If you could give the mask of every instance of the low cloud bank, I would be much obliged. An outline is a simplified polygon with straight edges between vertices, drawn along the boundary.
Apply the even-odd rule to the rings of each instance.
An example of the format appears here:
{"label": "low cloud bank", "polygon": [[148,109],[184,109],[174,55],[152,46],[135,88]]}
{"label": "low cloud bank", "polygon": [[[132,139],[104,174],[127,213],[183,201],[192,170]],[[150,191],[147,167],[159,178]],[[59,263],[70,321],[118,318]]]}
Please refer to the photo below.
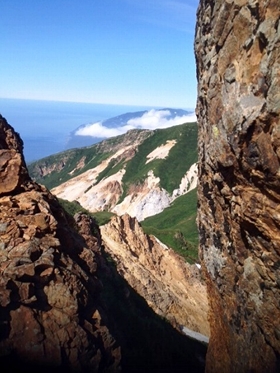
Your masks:
{"label": "low cloud bank", "polygon": [[75,133],[75,135],[80,136],[89,136],[97,138],[107,138],[117,136],[125,133],[129,130],[136,129],[150,129],[150,130],[170,127],[184,123],[188,122],[193,122],[197,121],[195,113],[188,114],[183,116],[175,116],[174,118],[170,118],[170,110],[156,110],[152,109],[152,110],[145,112],[141,117],[137,117],[129,120],[125,125],[112,128],[107,127],[103,125],[103,122],[98,122],[91,124],[79,129]]}

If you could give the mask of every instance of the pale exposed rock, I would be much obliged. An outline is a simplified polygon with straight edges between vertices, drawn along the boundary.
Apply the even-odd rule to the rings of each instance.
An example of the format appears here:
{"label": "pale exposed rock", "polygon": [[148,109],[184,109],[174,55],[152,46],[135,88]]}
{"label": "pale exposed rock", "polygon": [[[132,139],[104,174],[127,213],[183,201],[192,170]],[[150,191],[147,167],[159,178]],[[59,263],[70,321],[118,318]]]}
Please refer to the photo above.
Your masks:
{"label": "pale exposed rock", "polygon": [[280,162],[279,143],[279,132],[280,98],[279,94],[280,42],[279,25],[280,1],[201,0],[199,5],[195,45],[197,65],[198,89],[197,113],[199,128],[199,206],[198,215],[201,255],[209,292],[211,336],[208,350],[206,372],[241,372],[270,373],[279,371],[280,342],[279,333],[280,327],[279,284],[280,243],[279,216],[280,191],[279,174]]}
{"label": "pale exposed rock", "polygon": [[95,185],[95,182],[99,174],[105,167],[103,163],[101,165],[82,174],[51,190],[58,197],[72,201],[76,200],[85,208],[92,212],[108,210],[120,215],[127,213],[141,221],[148,217],[159,213],[169,206],[174,199],[196,188],[197,182],[197,164],[192,165],[183,178],[178,189],[174,190],[171,196],[167,191],[160,187],[160,179],[154,176],[152,169],[147,173],[147,177],[142,185],[136,185],[131,187],[127,195],[121,203],[117,203],[123,192],[122,181],[125,170],[124,168],[109,177],[105,178]]}
{"label": "pale exposed rock", "polygon": [[167,191],[161,188],[159,184],[161,179],[154,177],[153,171],[149,171],[145,182],[141,185],[134,187],[130,188],[128,195],[123,201],[115,206],[112,211],[119,215],[122,215],[126,213],[133,217],[136,217],[138,221],[143,221],[146,217],[154,215],[161,212],[170,205],[171,199]]}
{"label": "pale exposed rock", "polygon": [[147,159],[146,164],[150,162],[155,159],[164,159],[168,156],[169,152],[176,143],[176,140],[168,140],[166,143],[158,147],[149,154],[147,155]]}
{"label": "pale exposed rock", "polygon": [[173,191],[172,197],[175,199],[177,197],[183,195],[197,187],[197,181],[198,167],[197,162],[190,167],[190,168],[182,179],[179,188]]}
{"label": "pale exposed rock", "polygon": [[136,219],[127,215],[112,218],[110,222],[100,228],[105,249],[112,257],[115,260],[118,272],[126,279],[132,288],[142,296],[153,310],[170,321],[174,326],[181,330],[183,326],[205,335],[209,336],[209,327],[207,319],[208,306],[206,288],[202,282],[199,270],[195,265],[191,265],[187,263],[178,255],[172,250],[163,245],[156,239],[145,234]]}
{"label": "pale exposed rock", "polygon": [[85,193],[80,195],[77,199],[82,206],[90,211],[94,212],[96,211],[111,210],[117,203],[123,191],[121,181],[124,174],[125,170],[122,169],[115,174],[106,178],[102,180],[95,186],[91,188]]}

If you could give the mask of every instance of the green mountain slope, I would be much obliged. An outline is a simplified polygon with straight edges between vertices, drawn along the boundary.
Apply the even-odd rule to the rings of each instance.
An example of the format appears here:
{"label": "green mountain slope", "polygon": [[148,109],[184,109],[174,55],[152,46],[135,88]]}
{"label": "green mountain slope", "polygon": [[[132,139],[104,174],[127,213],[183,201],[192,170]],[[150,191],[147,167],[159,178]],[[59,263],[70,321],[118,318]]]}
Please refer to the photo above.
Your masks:
{"label": "green mountain slope", "polygon": [[145,233],[156,236],[161,241],[178,252],[190,262],[194,262],[197,258],[198,234],[196,224],[197,198],[197,190],[195,189],[184,195],[179,197],[167,208],[162,213],[146,218],[141,224],[145,232]]}
{"label": "green mountain slope", "polygon": [[[34,180],[44,185],[49,189],[51,189],[87,171],[96,167],[104,160],[115,154],[121,148],[135,143],[144,141],[145,138],[151,135],[154,131],[142,130],[132,130],[123,135],[114,137],[88,147],[73,149],[69,150],[46,157],[30,164],[28,166],[29,173]],[[111,163],[111,168],[114,166]],[[119,163],[120,159],[116,161]]]}
{"label": "green mountain slope", "polygon": [[[162,209],[157,210],[158,202],[152,207],[152,216],[145,218],[149,214],[143,215],[141,223],[146,233],[155,235],[164,243],[177,251],[189,261],[197,260],[197,253],[198,235],[195,221],[196,217],[196,190],[180,192],[178,197],[173,197],[174,191],[178,189],[182,180],[192,165],[197,162],[197,123],[187,123],[169,128],[151,131],[145,130],[136,130],[130,131],[123,135],[106,140],[89,147],[69,150],[43,159],[29,165],[29,172],[34,179],[50,189],[59,186],[55,190],[56,196],[71,201],[76,200],[80,203],[73,206],[69,205],[70,210],[81,208],[79,204],[96,216],[100,224],[104,224],[113,212],[121,213],[134,211],[136,218],[138,209],[141,214],[144,209],[151,205],[153,198],[158,198],[157,201],[165,200],[165,204]],[[149,155],[169,143],[173,142],[165,157],[157,158]],[[151,187],[148,186],[148,174],[152,172],[159,181]],[[131,196],[129,202],[120,209],[114,211],[115,207],[120,207],[127,196]],[[82,175],[87,171],[94,172],[91,177]],[[115,196],[114,202],[106,199],[110,194]],[[96,205],[104,200],[104,204],[97,210]],[[121,180],[117,174],[121,169],[123,173]],[[74,191],[75,197],[71,197]]]}
{"label": "green mountain slope", "polygon": [[[28,168],[32,178],[48,187],[50,189],[97,166],[104,160],[116,153],[120,148],[139,142],[138,150],[130,160],[123,157],[117,157],[113,158],[99,176],[95,183],[96,184],[103,178],[114,174],[124,166],[126,170],[123,180],[125,194],[130,185],[142,183],[147,175],[148,171],[153,170],[155,176],[160,178],[160,185],[170,193],[178,187],[182,178],[191,165],[197,161],[197,127],[196,123],[188,123],[169,128],[152,131],[142,130],[133,130],[124,135],[118,136],[101,142],[90,147],[75,149],[56,154],[30,164]],[[171,140],[175,140],[176,144],[170,151],[166,159],[156,159],[146,164],[148,154],[158,147]]]}
{"label": "green mountain slope", "polygon": [[[197,123],[188,123],[168,128],[154,131],[153,135],[149,137],[139,146],[138,151],[126,167],[126,172],[123,178],[124,188],[126,190],[128,189],[129,185],[141,183],[146,176],[149,170],[153,170],[155,176],[160,178],[160,185],[170,193],[179,186],[182,178],[191,165],[197,162]],[[156,159],[146,164],[148,154],[158,147],[170,140],[175,140],[176,144],[171,149],[166,159]]]}

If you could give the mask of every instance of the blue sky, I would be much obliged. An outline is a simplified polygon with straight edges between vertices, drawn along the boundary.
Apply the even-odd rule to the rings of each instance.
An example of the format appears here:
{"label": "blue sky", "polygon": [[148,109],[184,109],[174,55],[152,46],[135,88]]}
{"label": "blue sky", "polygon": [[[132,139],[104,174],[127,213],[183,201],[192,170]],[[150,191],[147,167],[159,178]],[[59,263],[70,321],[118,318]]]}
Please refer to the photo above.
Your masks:
{"label": "blue sky", "polygon": [[195,26],[195,17],[198,0],[37,0],[1,0],[0,6],[1,22],[1,35],[0,50],[1,58],[0,81],[0,97],[101,103],[112,104],[191,108],[195,108],[196,96],[196,81],[193,42]]}

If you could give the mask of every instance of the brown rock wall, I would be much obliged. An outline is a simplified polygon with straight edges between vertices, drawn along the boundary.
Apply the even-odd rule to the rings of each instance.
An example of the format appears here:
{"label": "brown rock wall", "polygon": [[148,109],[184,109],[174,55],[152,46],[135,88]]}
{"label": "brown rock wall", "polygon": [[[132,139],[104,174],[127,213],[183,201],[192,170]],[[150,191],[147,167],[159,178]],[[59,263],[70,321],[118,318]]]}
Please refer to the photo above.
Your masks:
{"label": "brown rock wall", "polygon": [[132,288],[145,299],[148,304],[156,313],[170,321],[175,327],[181,330],[183,326],[207,336],[209,336],[209,326],[207,318],[208,305],[205,285],[202,283],[200,273],[196,266],[186,263],[184,259],[178,255],[171,249],[165,247],[156,240],[155,237],[146,235],[136,219],[126,214],[121,217],[113,217],[110,222],[100,228],[105,249],[115,261],[118,272],[124,277]]}
{"label": "brown rock wall", "polygon": [[211,335],[207,358],[207,372],[277,372],[280,368],[280,289],[280,147],[280,95],[279,91],[280,81],[280,4],[278,0],[259,1],[253,0],[201,0],[198,8],[195,47],[197,66],[198,90],[197,112],[199,125],[199,208],[198,215],[201,256],[206,274],[210,307]]}
{"label": "brown rock wall", "polygon": [[[96,275],[99,258],[99,250],[98,239],[89,234],[94,230],[93,223],[88,217],[79,215],[76,222],[66,214],[54,196],[43,187],[32,182],[27,174],[22,154],[22,146],[20,140],[4,119],[0,116],[0,163],[5,158],[15,163],[16,167],[11,168],[9,162],[2,162],[0,169],[1,184],[0,189],[0,359],[1,372],[14,371],[24,372],[37,367],[38,371],[56,369],[60,371],[117,371],[120,360],[120,350],[108,329],[99,299],[101,284]],[[79,227],[83,235],[79,235]]]}

